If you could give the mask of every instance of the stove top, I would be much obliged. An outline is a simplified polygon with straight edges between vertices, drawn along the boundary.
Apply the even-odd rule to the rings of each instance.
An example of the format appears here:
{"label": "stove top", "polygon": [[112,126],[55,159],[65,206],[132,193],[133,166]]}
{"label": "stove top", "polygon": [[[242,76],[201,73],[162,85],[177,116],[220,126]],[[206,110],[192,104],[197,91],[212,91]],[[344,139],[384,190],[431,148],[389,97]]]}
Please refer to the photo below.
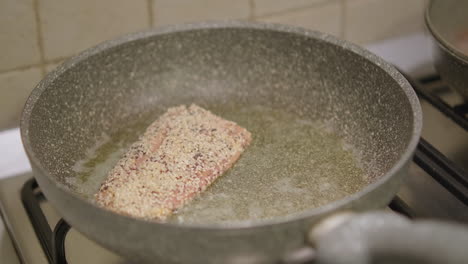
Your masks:
{"label": "stove top", "polygon": [[464,103],[461,98],[441,81],[439,76],[435,74],[416,79],[408,77],[420,100],[423,112],[423,127],[422,136],[413,160],[408,177],[397,195],[397,201],[402,200],[408,208],[410,216],[421,218],[436,218],[447,220],[457,221],[468,224],[468,120],[468,103]]}
{"label": "stove top", "polygon": [[[24,185],[33,177],[32,173],[27,173],[2,180],[0,187],[0,198],[3,218],[18,255],[22,263],[46,264],[53,263],[49,261],[49,258],[43,249],[22,201],[21,195],[21,191]],[[108,264],[127,263],[113,253],[101,247],[95,243],[89,240],[72,228],[66,237],[65,246],[67,263],[97,263]],[[44,213],[47,223],[41,223],[38,225],[46,224],[52,231],[61,218],[57,213],[43,197],[40,193],[32,189],[40,203],[40,207]],[[42,241],[42,245],[52,242],[50,237],[50,241]],[[46,236],[47,232],[42,234]]]}
{"label": "stove top", "polygon": [[[468,117],[468,104],[464,104],[461,98],[444,84],[437,75],[426,73],[432,71],[420,71],[422,77],[413,79],[412,83],[420,99],[423,111],[424,123],[422,137],[405,183],[389,206],[392,210],[412,218],[434,218],[468,224]],[[75,263],[127,263],[118,256],[89,240],[65,223],[45,199],[34,181],[31,171],[16,176],[0,180],[0,212],[17,254],[22,263]],[[406,71],[407,64],[399,67]]]}

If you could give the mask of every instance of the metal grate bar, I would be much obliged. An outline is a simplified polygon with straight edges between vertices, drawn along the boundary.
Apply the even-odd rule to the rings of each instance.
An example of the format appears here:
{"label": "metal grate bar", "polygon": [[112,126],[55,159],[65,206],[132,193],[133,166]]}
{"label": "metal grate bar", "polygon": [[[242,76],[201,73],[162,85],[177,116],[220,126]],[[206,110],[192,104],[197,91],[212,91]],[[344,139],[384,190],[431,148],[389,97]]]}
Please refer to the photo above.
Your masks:
{"label": "metal grate bar", "polygon": [[41,192],[38,192],[39,187],[35,179],[31,177],[23,186],[21,192],[21,198],[24,206],[35,231],[36,235],[49,262],[53,264],[67,264],[65,253],[65,239],[70,227],[63,219],[57,223],[53,232],[52,231],[46,218],[40,206],[40,202],[43,198]]}
{"label": "metal grate bar", "polygon": [[463,104],[458,106],[452,107],[446,103],[438,97],[428,92],[420,86],[423,84],[427,84],[433,81],[437,81],[441,78],[437,76],[430,76],[426,78],[421,79],[418,83],[405,75],[407,79],[413,87],[419,97],[427,101],[436,108],[449,118],[466,130],[468,130],[468,119],[466,118],[466,114],[468,110],[468,104]]}
{"label": "metal grate bar", "polygon": [[457,166],[431,145],[428,142],[421,138],[417,149],[414,158],[415,163],[419,166],[438,182],[442,185],[458,199],[468,206],[468,181],[466,172]]}
{"label": "metal grate bar", "polygon": [[397,197],[394,198],[389,205],[390,209],[406,216],[409,218],[414,218],[415,216],[415,214],[411,209],[402,199],[397,196]]}

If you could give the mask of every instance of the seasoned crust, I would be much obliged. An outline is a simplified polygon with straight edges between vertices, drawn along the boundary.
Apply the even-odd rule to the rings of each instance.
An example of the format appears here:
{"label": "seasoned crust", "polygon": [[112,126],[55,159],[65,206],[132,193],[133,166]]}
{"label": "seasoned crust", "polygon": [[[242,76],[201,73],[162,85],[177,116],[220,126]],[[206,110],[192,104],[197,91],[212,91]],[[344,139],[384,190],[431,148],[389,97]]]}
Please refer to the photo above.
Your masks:
{"label": "seasoned crust", "polygon": [[234,164],[251,141],[251,134],[245,129],[230,121],[223,119],[196,105],[192,104],[188,109],[185,105],[171,108],[148,127],[143,136],[133,144],[111,171],[95,196],[97,203],[102,206],[119,213],[147,219],[163,220],[207,188],[218,177]]}

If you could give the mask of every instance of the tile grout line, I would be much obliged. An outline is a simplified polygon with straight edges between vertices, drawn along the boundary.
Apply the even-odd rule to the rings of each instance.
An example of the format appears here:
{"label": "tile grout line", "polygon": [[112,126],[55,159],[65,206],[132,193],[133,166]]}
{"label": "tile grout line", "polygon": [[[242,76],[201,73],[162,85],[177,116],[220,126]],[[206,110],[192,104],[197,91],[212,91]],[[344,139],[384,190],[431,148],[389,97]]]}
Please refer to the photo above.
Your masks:
{"label": "tile grout line", "polygon": [[69,56],[67,57],[58,57],[54,59],[49,60],[45,60],[44,64],[48,64],[57,63],[59,62],[67,59],[71,57]]}
{"label": "tile grout line", "polygon": [[147,0],[148,17],[149,28],[152,28],[154,26],[154,22],[153,7],[153,0]]}
{"label": "tile grout line", "polygon": [[[40,67],[43,65],[40,63],[36,64],[33,64],[22,66],[17,67],[5,70],[0,70],[0,74],[11,73],[9,72],[19,71],[28,70],[35,67]],[[41,75],[42,73],[42,67],[41,69]]]}
{"label": "tile grout line", "polygon": [[248,20],[253,21],[255,20],[255,4],[254,0],[249,0],[249,12],[250,10]]}
{"label": "tile grout line", "polygon": [[347,7],[346,0],[341,0],[341,4],[340,21],[340,30],[339,34],[340,38],[345,39],[346,39],[346,23]]}
{"label": "tile grout line", "polygon": [[329,1],[322,0],[320,2],[302,6],[285,9],[281,11],[278,11],[265,14],[259,16],[255,16],[254,19],[261,19],[268,18],[276,16],[280,16],[285,14],[297,12],[306,9],[316,8],[334,4],[339,1],[341,2],[341,0],[337,0]]}
{"label": "tile grout line", "polygon": [[[47,65],[48,64],[52,64],[60,62],[69,58],[70,57],[59,57],[51,60],[47,60],[42,63],[32,64],[20,66],[4,70],[0,70],[0,74],[8,73],[16,71],[21,71],[30,69],[36,67],[44,67],[44,71]],[[41,68],[41,72],[42,74],[42,70]]]}
{"label": "tile grout line", "polygon": [[33,0],[33,9],[35,18],[36,26],[37,42],[39,49],[39,56],[40,60],[39,64],[42,76],[43,77],[44,77],[46,73],[44,49],[44,45],[43,41],[42,30],[40,22],[39,9],[39,0]]}

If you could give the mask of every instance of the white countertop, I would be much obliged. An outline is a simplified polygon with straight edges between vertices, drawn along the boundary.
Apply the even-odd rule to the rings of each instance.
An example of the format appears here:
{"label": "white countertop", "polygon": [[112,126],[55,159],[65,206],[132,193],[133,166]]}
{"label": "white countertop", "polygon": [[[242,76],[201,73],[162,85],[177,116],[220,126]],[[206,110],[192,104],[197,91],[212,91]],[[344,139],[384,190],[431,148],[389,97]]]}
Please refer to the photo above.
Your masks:
{"label": "white countertop", "polygon": [[0,132],[0,179],[20,174],[27,171],[31,170],[28,160],[23,148],[20,136],[19,128],[14,128],[16,129],[12,129]]}
{"label": "white countertop", "polygon": [[[390,62],[396,65],[402,70],[414,76],[418,76],[433,72],[433,68],[431,62],[431,41],[429,37],[423,33],[418,33],[399,38],[387,40],[366,46],[366,48]],[[0,179],[17,175],[31,170],[30,166],[23,148],[20,136],[19,129],[17,128],[0,132]],[[5,230],[3,223],[0,218],[0,259],[8,263],[19,263],[9,238]]]}
{"label": "white countertop", "polygon": [[[18,128],[0,132],[0,179],[13,176],[30,170],[30,166],[22,146],[19,130]],[[7,263],[20,263],[10,239],[5,229],[2,219],[0,217],[0,259]]]}

